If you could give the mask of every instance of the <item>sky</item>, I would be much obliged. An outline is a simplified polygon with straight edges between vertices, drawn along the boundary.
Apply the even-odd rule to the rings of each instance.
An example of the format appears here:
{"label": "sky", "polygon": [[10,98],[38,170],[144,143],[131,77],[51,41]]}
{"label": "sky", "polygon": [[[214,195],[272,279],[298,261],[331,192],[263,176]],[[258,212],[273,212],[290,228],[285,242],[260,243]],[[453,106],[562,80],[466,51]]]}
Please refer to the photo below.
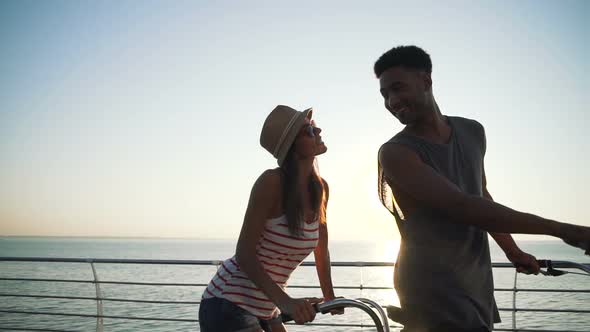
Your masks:
{"label": "sky", "polygon": [[276,167],[275,159],[258,144],[264,118],[279,103],[302,110],[311,106],[329,152],[318,157],[320,172],[330,185],[328,224],[331,240],[379,240],[400,238],[392,218],[377,197],[377,153],[379,146],[403,128],[384,108],[372,67],[379,55],[397,45],[419,45],[433,57],[433,92],[443,114],[474,118],[485,126],[487,137],[486,171],[489,191],[496,201],[515,209],[566,222],[590,226],[590,212],[586,205],[590,175],[587,92],[590,54],[588,41],[590,5],[589,1],[367,1],[302,1],[280,3],[276,1],[0,1],[0,236],[98,236],[209,238],[232,239],[238,237],[252,184],[264,170]]}

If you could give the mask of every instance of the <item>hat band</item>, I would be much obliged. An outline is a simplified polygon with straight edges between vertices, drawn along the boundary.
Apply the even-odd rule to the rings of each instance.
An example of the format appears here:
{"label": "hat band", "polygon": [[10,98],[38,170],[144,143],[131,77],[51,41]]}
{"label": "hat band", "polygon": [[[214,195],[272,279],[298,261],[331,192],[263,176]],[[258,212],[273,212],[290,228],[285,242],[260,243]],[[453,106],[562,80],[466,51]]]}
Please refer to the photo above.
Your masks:
{"label": "hat band", "polygon": [[295,113],[293,117],[290,120],[283,132],[274,150],[273,155],[276,157],[280,149],[280,148],[284,141],[291,128],[297,119],[298,113]]}

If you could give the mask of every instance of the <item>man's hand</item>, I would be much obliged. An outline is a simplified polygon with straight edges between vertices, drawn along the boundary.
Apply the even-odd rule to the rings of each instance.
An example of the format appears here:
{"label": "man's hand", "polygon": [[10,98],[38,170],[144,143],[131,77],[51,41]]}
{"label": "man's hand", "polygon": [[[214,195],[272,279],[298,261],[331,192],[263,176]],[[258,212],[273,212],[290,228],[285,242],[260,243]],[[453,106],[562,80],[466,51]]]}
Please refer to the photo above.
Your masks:
{"label": "man's hand", "polygon": [[590,255],[590,240],[586,241],[582,241],[570,240],[563,239],[564,242],[570,245],[581,249],[584,250],[585,255]]}
{"label": "man's hand", "polygon": [[559,232],[558,236],[566,243],[570,245],[584,250],[585,255],[590,255],[590,227],[578,225],[566,224],[564,223],[559,225]]}
{"label": "man's hand", "polygon": [[525,252],[519,250],[514,253],[510,253],[506,255],[510,261],[516,268],[517,272],[522,273],[529,274],[533,274],[537,275],[540,271],[540,267],[535,257]]}

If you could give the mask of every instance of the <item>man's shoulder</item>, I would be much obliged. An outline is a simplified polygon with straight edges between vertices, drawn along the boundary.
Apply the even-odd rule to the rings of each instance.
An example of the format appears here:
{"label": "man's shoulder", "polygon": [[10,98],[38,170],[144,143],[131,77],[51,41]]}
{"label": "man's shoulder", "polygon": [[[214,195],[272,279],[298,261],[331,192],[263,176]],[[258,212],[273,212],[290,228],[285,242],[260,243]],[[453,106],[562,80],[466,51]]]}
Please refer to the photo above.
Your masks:
{"label": "man's shoulder", "polygon": [[381,145],[378,151],[378,157],[380,160],[385,157],[389,158],[393,157],[398,158],[402,158],[407,157],[408,153],[412,154],[416,154],[417,147],[414,139],[409,135],[402,131],[400,131],[388,140]]}
{"label": "man's shoulder", "polygon": [[454,124],[458,124],[466,126],[480,127],[483,128],[483,125],[479,122],[477,120],[458,116],[447,116],[448,119]]}
{"label": "man's shoulder", "polygon": [[460,117],[449,117],[452,124],[457,137],[463,141],[472,142],[479,142],[479,147],[485,155],[486,145],[486,138],[485,129],[483,125],[476,120]]}
{"label": "man's shoulder", "polygon": [[476,120],[462,117],[452,116],[454,117],[448,117],[452,125],[454,130],[462,136],[466,136],[470,138],[475,138],[480,139],[485,136],[485,128],[481,123]]}

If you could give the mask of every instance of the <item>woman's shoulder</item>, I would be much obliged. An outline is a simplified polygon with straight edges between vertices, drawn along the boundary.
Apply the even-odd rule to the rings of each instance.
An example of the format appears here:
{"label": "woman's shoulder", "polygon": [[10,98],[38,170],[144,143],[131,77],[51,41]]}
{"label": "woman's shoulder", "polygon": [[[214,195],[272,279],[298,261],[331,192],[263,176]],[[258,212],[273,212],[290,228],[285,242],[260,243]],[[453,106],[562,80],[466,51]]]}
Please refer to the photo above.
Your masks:
{"label": "woman's shoulder", "polygon": [[259,177],[259,179],[271,182],[280,184],[283,175],[282,170],[278,167],[273,169],[268,169],[263,172],[262,173]]}
{"label": "woman's shoulder", "polygon": [[282,172],[280,168],[273,169],[268,169],[263,172],[258,178],[253,188],[256,189],[274,192],[280,192],[281,185],[282,179]]}

